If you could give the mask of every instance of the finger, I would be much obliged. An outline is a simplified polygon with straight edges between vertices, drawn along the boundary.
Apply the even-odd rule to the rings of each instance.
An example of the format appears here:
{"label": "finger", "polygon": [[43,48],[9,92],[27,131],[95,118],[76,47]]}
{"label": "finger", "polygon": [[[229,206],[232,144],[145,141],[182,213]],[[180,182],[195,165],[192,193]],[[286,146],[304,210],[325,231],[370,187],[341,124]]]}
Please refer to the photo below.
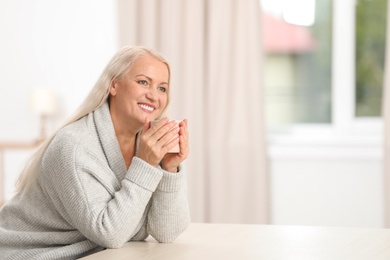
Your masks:
{"label": "finger", "polygon": [[180,151],[183,155],[188,154],[189,147],[188,140],[188,133],[187,126],[185,123],[179,127],[181,128],[179,133],[180,135],[180,141],[179,143],[180,147]]}
{"label": "finger", "polygon": [[142,131],[142,133],[145,133],[150,127],[150,122],[148,118],[149,117],[145,117],[144,124]]}
{"label": "finger", "polygon": [[181,135],[179,138],[180,151],[179,154],[181,157],[186,158],[188,156],[189,150],[188,142],[185,139],[184,141],[184,136]]}
{"label": "finger", "polygon": [[153,142],[155,143],[157,142],[159,138],[153,135],[155,135],[155,134],[158,130],[160,128],[170,120],[166,117],[160,120],[156,120],[150,121],[149,126],[149,132],[147,138],[148,140]]}
{"label": "finger", "polygon": [[166,117],[165,117],[160,120],[154,120],[150,122],[150,125],[152,129],[156,130],[158,129],[167,123],[170,120]]}
{"label": "finger", "polygon": [[171,130],[178,128],[177,122],[173,120],[166,123],[157,129],[153,134],[153,138],[157,139],[155,140],[160,140],[164,136]]}
{"label": "finger", "polygon": [[180,125],[180,127],[183,129],[180,131],[180,135],[182,135],[183,136],[185,141],[188,141],[189,137],[188,130],[188,124],[186,119],[182,121]]}
{"label": "finger", "polygon": [[170,141],[179,137],[179,133],[180,129],[177,125],[175,128],[174,126],[171,130],[158,140],[158,142],[162,144],[162,146],[167,146],[168,143],[170,143]]}
{"label": "finger", "polygon": [[179,144],[180,140],[180,138],[178,134],[177,136],[170,140],[163,148],[166,153],[171,150],[178,144]]}

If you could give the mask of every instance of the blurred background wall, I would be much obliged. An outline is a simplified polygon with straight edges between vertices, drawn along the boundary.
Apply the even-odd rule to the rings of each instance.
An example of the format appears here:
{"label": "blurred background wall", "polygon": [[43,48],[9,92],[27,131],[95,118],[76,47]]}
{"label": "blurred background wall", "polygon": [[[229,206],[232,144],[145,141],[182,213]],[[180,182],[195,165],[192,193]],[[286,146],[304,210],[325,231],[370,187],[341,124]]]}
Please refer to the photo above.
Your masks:
{"label": "blurred background wall", "polygon": [[[28,1],[20,0],[14,1],[0,0],[0,71],[1,79],[0,126],[0,140],[10,142],[30,142],[39,138],[39,115],[32,107],[32,96],[35,89],[49,89],[55,98],[56,108],[47,120],[48,133],[52,132],[64,119],[77,108],[97,79],[105,65],[118,48],[118,28],[117,7],[115,1],[79,1],[75,0],[65,1]],[[14,150],[10,149],[4,155],[6,198],[10,198],[14,182],[23,165],[24,160],[30,155],[32,149]]]}

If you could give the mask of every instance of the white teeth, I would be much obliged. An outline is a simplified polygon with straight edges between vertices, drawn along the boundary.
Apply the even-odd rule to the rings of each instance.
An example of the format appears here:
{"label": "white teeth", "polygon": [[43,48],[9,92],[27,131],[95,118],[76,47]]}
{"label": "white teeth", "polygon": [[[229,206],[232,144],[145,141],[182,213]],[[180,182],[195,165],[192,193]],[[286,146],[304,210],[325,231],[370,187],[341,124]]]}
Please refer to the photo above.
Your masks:
{"label": "white teeth", "polygon": [[153,112],[154,108],[150,106],[143,104],[139,104],[140,107],[147,110],[151,112],[152,110]]}

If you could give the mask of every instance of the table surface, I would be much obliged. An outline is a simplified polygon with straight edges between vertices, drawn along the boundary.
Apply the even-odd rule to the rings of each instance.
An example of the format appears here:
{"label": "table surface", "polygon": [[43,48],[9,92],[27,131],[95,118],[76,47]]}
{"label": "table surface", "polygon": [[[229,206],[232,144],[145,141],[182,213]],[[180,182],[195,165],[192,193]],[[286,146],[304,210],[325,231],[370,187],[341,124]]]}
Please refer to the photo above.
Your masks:
{"label": "table surface", "polygon": [[230,224],[198,224],[194,223],[172,243],[168,244],[159,243],[150,237],[141,242],[129,242],[119,249],[108,249],[84,258],[84,260],[123,259],[149,260],[156,259],[162,260],[167,259],[171,260],[180,259],[188,260],[211,259],[217,260],[222,259],[226,260],[231,259],[270,259],[274,260],[279,259],[288,260],[292,259],[307,260],[320,260],[324,259],[335,260],[360,260],[390,259],[390,229],[325,227],[296,226],[260,225]]}

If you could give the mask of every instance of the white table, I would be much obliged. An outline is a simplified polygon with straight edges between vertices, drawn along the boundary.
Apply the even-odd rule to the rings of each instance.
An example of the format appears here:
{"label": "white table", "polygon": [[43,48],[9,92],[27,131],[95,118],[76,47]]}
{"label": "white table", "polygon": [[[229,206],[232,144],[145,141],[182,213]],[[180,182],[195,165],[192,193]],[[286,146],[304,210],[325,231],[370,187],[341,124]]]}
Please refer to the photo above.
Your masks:
{"label": "white table", "polygon": [[224,224],[191,224],[189,228],[172,243],[168,244],[160,244],[150,237],[145,241],[126,243],[121,249],[110,249],[82,258],[86,260],[126,259],[149,260],[155,259],[162,260],[201,260],[208,259],[219,260],[236,259],[234,260],[254,259],[313,260],[327,259],[332,260],[360,260],[369,260],[390,259],[390,229],[352,228],[342,228],[298,226],[256,225]]}

